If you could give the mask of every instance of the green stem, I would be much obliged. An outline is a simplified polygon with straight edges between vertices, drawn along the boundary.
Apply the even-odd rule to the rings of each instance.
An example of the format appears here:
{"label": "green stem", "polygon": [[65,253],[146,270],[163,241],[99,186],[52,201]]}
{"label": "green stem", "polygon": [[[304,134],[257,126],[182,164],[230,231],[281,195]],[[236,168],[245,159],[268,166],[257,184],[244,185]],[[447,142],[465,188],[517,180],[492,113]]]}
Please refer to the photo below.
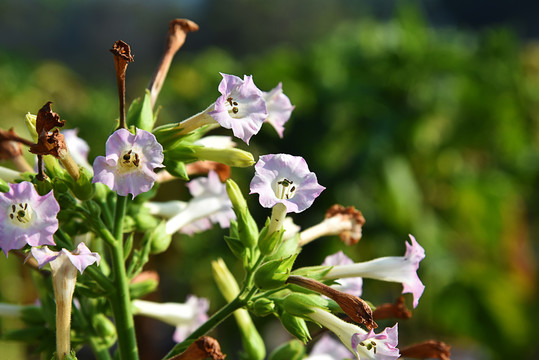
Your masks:
{"label": "green stem", "polygon": [[[135,334],[133,315],[131,311],[131,304],[128,280],[125,267],[123,251],[123,222],[127,201],[127,197],[123,197],[118,195],[115,213],[114,224],[114,233],[115,241],[111,248],[113,281],[115,286],[115,290],[109,297],[117,329],[118,339],[118,349],[121,360],[138,360],[138,353]],[[103,231],[104,233],[109,231]]]}
{"label": "green stem", "polygon": [[189,345],[194,341],[207,333],[223,321],[235,311],[245,305],[247,301],[242,301],[239,296],[232,301],[226,305],[217,312],[209,319],[196,330],[186,339],[181,343],[177,344],[163,359],[168,359],[186,350]]}

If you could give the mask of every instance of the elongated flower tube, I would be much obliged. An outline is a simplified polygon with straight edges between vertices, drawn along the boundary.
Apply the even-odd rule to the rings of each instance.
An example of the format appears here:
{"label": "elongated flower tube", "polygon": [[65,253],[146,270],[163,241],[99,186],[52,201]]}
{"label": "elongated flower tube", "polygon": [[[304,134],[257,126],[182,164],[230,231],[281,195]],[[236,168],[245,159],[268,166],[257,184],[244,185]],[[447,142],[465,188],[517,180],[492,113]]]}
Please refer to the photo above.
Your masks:
{"label": "elongated flower tube", "polygon": [[384,257],[365,262],[343,265],[334,266],[324,277],[324,279],[337,279],[355,277],[361,277],[393,282],[398,282],[403,284],[403,293],[412,293],[413,297],[413,306],[416,307],[425,287],[420,280],[417,274],[419,263],[425,256],[424,249],[420,246],[412,235],[410,234],[411,244],[406,243],[406,254],[402,257]]}
{"label": "elongated flower tube", "polygon": [[98,156],[95,160],[93,165],[94,173],[93,183],[99,182],[105,184],[112,190],[123,196],[131,193],[135,198],[138,194],[150,191],[158,175],[154,172],[155,168],[163,167],[162,163],[164,158],[163,152],[163,148],[157,141],[154,135],[148,131],[137,129],[135,135],[125,129],[118,129],[109,138],[106,143],[106,157]]}
{"label": "elongated flower tube", "polygon": [[[355,277],[353,278],[347,278],[339,279],[339,285],[332,285],[332,287],[340,291],[354,295],[360,297],[362,294],[362,286],[363,282],[361,277]],[[342,265],[349,265],[355,263],[341,251],[340,251],[332,255],[326,257],[321,265],[331,266]]]}
{"label": "elongated flower tube", "polygon": [[70,154],[73,159],[77,165],[82,166],[87,169],[91,171],[93,170],[91,166],[88,161],[88,156],[90,148],[87,142],[78,136],[78,129],[65,129],[61,131],[64,136],[64,139]]}
{"label": "elongated flower tube", "polygon": [[346,322],[332,314],[318,307],[313,307],[313,312],[306,315],[311,320],[325,327],[334,333],[348,349],[355,354],[357,359],[388,360],[397,359],[400,355],[397,347],[398,341],[397,323],[393,328],[387,328],[379,334],[375,334],[373,330],[367,332],[358,326]]}
{"label": "elongated flower tube", "polygon": [[56,217],[60,209],[58,203],[54,197],[52,191],[43,196],[39,196],[32,183],[28,182],[22,182],[18,184],[9,184],[10,190],[6,193],[0,193],[0,247],[4,252],[6,256],[11,249],[19,249],[28,244],[32,246],[49,245],[55,245],[53,234],[58,230],[58,221]]}
{"label": "elongated flower tube", "polygon": [[77,274],[77,270],[82,274],[86,267],[94,263],[99,264],[101,258],[99,254],[95,252],[91,252],[84,243],[80,243],[72,253],[63,248],[60,252],[55,252],[46,247],[41,248],[33,247],[31,253],[37,261],[40,268],[50,262],[56,305],[56,331],[57,353],[58,357],[62,360],[70,351],[70,333],[71,311],[74,292]]}
{"label": "elongated flower tube", "polygon": [[159,303],[137,299],[132,302],[135,315],[141,315],[157,319],[161,321],[176,327],[173,337],[174,341],[181,342],[191,334],[195,330],[208,319],[207,313],[209,309],[209,300],[203,298],[199,298],[193,295],[189,295],[184,303]]}
{"label": "elongated flower tube", "polygon": [[174,234],[177,230],[187,234],[191,234],[211,228],[213,223],[218,223],[223,228],[227,228],[230,224],[230,220],[235,217],[230,200],[227,195],[225,185],[220,181],[217,173],[213,171],[209,171],[208,177],[201,177],[190,181],[187,185],[193,198],[187,203],[177,202],[177,201],[161,203],[151,202],[146,205],[152,214],[171,218],[166,223],[165,230],[167,234]]}
{"label": "elongated flower tube", "polygon": [[289,99],[282,91],[282,83],[279,83],[276,87],[268,92],[263,92],[263,96],[266,102],[266,104],[268,115],[265,121],[273,126],[281,138],[283,137],[284,127],[285,123],[288,121],[294,108]]}
{"label": "elongated flower tube", "polygon": [[268,115],[266,105],[262,91],[257,88],[252,79],[252,76],[245,75],[243,80],[236,76],[221,73],[223,79],[219,85],[219,91],[222,95],[217,99],[214,106],[214,110],[208,113],[214,119],[223,127],[228,129],[232,129],[234,136],[240,138],[248,144],[250,139],[254,134],[258,133],[264,121]]}
{"label": "elongated flower tube", "polygon": [[301,232],[300,237],[299,245],[303,246],[320,237],[331,235],[338,235],[343,242],[347,245],[352,245],[356,243],[361,239],[362,233],[362,227],[365,222],[365,220],[361,212],[352,207],[344,207],[341,205],[335,204],[327,210],[324,221]]}

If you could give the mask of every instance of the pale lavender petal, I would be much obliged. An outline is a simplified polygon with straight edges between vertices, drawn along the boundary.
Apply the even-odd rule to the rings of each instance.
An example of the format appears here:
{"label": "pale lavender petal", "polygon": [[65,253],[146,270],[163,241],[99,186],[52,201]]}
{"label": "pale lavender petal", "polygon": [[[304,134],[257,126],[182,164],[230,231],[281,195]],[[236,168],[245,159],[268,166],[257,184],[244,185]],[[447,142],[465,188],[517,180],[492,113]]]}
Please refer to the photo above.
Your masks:
{"label": "pale lavender petal", "polygon": [[[339,285],[332,285],[332,287],[340,291],[356,296],[360,297],[362,294],[362,282],[363,282],[361,277],[353,277],[351,278],[344,278],[338,280]],[[329,266],[342,265],[353,264],[354,262],[341,251],[340,251],[332,255],[327,256],[321,265]]]}
{"label": "pale lavender petal", "polygon": [[352,348],[356,350],[356,354],[358,358],[366,358],[380,360],[392,360],[397,359],[401,356],[397,347],[398,343],[398,330],[397,328],[398,324],[395,324],[395,326],[391,328],[385,328],[383,332],[376,335],[372,329],[367,334],[359,333],[352,334],[351,344]]}
{"label": "pale lavender petal", "polygon": [[99,182],[106,185],[121,196],[125,196],[131,193],[135,198],[138,194],[149,191],[152,188],[157,176],[154,171],[155,168],[162,167],[162,162],[164,158],[162,146],[157,141],[154,135],[145,130],[137,129],[135,135],[124,129],[119,129],[108,138],[106,145],[106,157],[98,156],[94,162],[94,175],[93,182]]}
{"label": "pale lavender petal", "polygon": [[31,252],[32,256],[36,259],[39,268],[42,268],[43,266],[56,259],[60,254],[59,252],[55,252],[49,249],[49,248],[45,246],[41,248],[33,247],[31,248]]}
{"label": "pale lavender petal", "polygon": [[219,85],[219,90],[222,95],[217,99],[214,106],[214,110],[208,113],[211,116],[223,127],[228,129],[232,129],[234,136],[240,138],[248,144],[251,137],[258,132],[267,116],[266,104],[264,100],[262,92],[255,86],[251,76],[245,76],[243,80],[235,76],[221,73],[223,79]]}
{"label": "pale lavender petal", "polygon": [[186,339],[191,333],[208,320],[209,300],[204,298],[198,298],[190,294],[187,298],[186,304],[192,307],[194,314],[190,322],[177,326],[175,331],[173,335],[173,340],[179,343]]}
{"label": "pale lavender petal", "polygon": [[85,244],[81,242],[73,252],[70,252],[62,248],[62,250],[76,268],[82,274],[86,267],[95,263],[99,264],[101,259],[100,255],[96,252],[91,252]]}
{"label": "pale lavender petal", "polygon": [[331,336],[325,333],[316,343],[313,347],[307,359],[314,359],[316,356],[327,355],[332,359],[340,360],[350,358],[352,354],[350,352],[341,342],[336,340]]}
{"label": "pale lavender petal", "polygon": [[294,108],[287,96],[283,94],[282,89],[282,83],[279,83],[275,88],[268,92],[264,92],[264,98],[266,102],[268,116],[265,121],[271,124],[275,129],[281,138],[283,137],[284,128],[284,124],[288,121]]}
{"label": "pale lavender petal", "polygon": [[91,168],[91,165],[89,164],[87,159],[90,148],[87,142],[78,136],[78,129],[66,129],[61,132],[64,136],[66,144],[69,150],[71,156],[77,165],[86,167],[87,168]]}
{"label": "pale lavender petal", "polygon": [[302,157],[285,154],[272,154],[260,156],[255,168],[255,174],[250,185],[250,194],[259,193],[259,202],[263,207],[272,208],[276,203],[281,203],[285,205],[288,212],[301,212],[311,206],[314,201],[325,188],[318,184],[316,176],[313,172],[310,172],[306,162]]}
{"label": "pale lavender petal", "polygon": [[17,184],[10,184],[10,190],[6,193],[0,193],[0,247],[4,252],[6,257],[10,249],[19,249],[28,244],[32,246],[49,245],[54,245],[53,234],[58,230],[58,221],[56,217],[60,209],[58,203],[51,192],[41,197],[30,182],[22,182]]}

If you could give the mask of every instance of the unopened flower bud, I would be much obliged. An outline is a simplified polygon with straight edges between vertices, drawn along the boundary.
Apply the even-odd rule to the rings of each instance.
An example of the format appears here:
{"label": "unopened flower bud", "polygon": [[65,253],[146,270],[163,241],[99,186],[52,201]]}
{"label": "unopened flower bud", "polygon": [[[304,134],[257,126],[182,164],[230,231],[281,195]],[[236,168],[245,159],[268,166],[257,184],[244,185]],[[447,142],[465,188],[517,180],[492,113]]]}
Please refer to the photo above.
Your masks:
{"label": "unopened flower bud", "polygon": [[166,222],[162,221],[159,225],[152,230],[146,233],[148,236],[148,240],[151,244],[151,248],[150,253],[153,254],[158,254],[163,252],[169,248],[171,241],[173,235],[166,233]]}
{"label": "unopened flower bud", "polygon": [[92,323],[93,327],[101,339],[106,339],[110,341],[115,340],[117,336],[116,327],[112,321],[106,316],[102,313],[96,313],[92,318]]}
{"label": "unopened flower bud", "polygon": [[215,148],[200,146],[193,146],[194,154],[199,160],[208,160],[213,161],[224,164],[234,167],[248,167],[254,165],[255,162],[252,153],[239,149],[233,148]]}
{"label": "unopened flower bud", "polygon": [[96,192],[95,188],[95,184],[92,184],[92,179],[93,175],[85,168],[79,168],[79,177],[74,183],[72,187],[72,191],[77,198],[83,201],[92,199]]}
{"label": "unopened flower bud", "polygon": [[275,308],[275,305],[273,301],[269,299],[265,298],[262,298],[258,299],[254,302],[252,304],[249,308],[256,316],[263,317],[268,315],[274,312]]}
{"label": "unopened flower bud", "polygon": [[296,337],[304,343],[307,343],[311,338],[309,331],[306,324],[305,320],[299,317],[294,316],[284,311],[279,317],[283,325],[287,331],[291,334]]}
{"label": "unopened flower bud", "polygon": [[9,191],[10,188],[8,183],[2,179],[0,177],[0,192],[4,193]]}
{"label": "unopened flower bud", "polygon": [[255,246],[257,242],[259,234],[258,227],[250,213],[245,199],[238,186],[232,179],[228,179],[226,183],[226,191],[232,203],[234,212],[235,212],[237,218],[239,238],[245,246],[251,248]]}
{"label": "unopened flower bud", "polygon": [[267,225],[260,233],[259,240],[258,239],[259,248],[262,254],[266,255],[270,255],[275,252],[275,251],[279,246],[282,242],[283,235],[283,231],[281,230],[269,233]]}
{"label": "unopened flower bud", "polygon": [[294,339],[282,345],[273,351],[269,356],[269,360],[300,360],[304,358],[305,352],[305,347],[301,341]]}
{"label": "unopened flower bud", "polygon": [[254,277],[255,284],[261,289],[267,290],[272,289],[276,289],[283,286],[288,278],[293,264],[298,254],[295,254],[287,258],[268,261],[256,270]]}

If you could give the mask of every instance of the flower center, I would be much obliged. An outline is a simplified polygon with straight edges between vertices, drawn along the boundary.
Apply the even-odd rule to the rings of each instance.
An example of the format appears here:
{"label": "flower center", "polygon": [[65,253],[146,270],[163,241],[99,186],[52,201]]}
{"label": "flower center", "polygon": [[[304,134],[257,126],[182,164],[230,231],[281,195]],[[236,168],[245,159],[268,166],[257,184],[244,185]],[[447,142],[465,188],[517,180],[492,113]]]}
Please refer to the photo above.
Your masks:
{"label": "flower center", "polygon": [[121,173],[125,173],[134,171],[138,169],[140,165],[140,158],[139,154],[135,152],[131,149],[132,150],[124,151],[122,152],[118,164],[118,171]]}
{"label": "flower center", "polygon": [[9,215],[8,215],[10,219],[15,225],[24,227],[28,226],[32,219],[33,209],[26,203],[21,203],[17,204],[12,204],[10,208]]}
{"label": "flower center", "polygon": [[285,199],[289,199],[293,198],[297,189],[296,185],[294,185],[294,182],[285,178],[282,179],[275,184],[277,184],[277,188],[275,192],[277,198],[284,200]]}
{"label": "flower center", "polygon": [[[233,97],[228,97],[226,102],[226,106],[229,113],[232,112],[234,115],[238,113],[239,111],[238,104],[239,106],[238,102],[234,101]],[[232,117],[232,114],[231,115]]]}
{"label": "flower center", "polygon": [[365,347],[367,351],[373,350],[375,355],[376,355],[377,352],[376,347],[377,345],[375,341],[371,340],[370,341],[366,341],[362,342],[359,343],[360,346],[364,346]]}

